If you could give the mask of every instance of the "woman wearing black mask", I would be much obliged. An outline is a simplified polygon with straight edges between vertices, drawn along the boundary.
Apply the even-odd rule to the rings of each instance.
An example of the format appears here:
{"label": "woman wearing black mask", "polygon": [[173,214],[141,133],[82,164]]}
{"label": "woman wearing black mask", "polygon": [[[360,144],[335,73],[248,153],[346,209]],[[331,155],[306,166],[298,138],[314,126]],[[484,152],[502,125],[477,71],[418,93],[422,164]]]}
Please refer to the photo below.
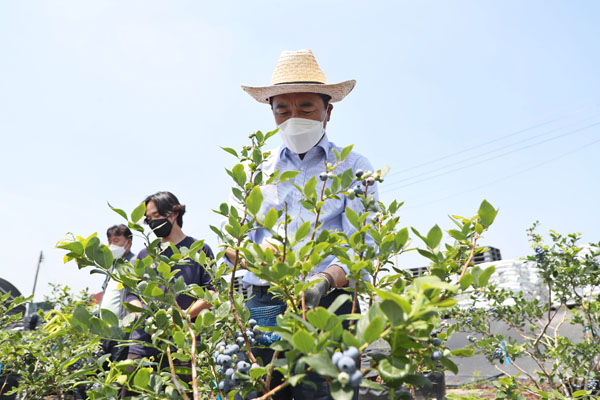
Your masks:
{"label": "woman wearing black mask", "polygon": [[[144,200],[146,207],[145,220],[156,236],[160,238],[163,243],[171,243],[178,248],[184,247],[189,248],[197,240],[184,234],[181,228],[183,224],[183,216],[185,212],[185,205],[180,204],[176,196],[169,192],[157,192]],[[183,260],[172,268],[177,273],[174,279],[182,276],[187,285],[194,283],[212,290],[211,277],[203,266],[191,260]],[[198,300],[186,295],[179,295],[176,299],[179,306],[187,312],[192,320],[204,309],[209,308],[210,304],[203,300]],[[129,347],[129,358],[135,359],[144,357],[157,356],[158,352],[156,349],[139,344],[135,344]],[[151,343],[151,336],[142,330],[138,330],[132,333],[132,339],[144,342]],[[125,301],[142,308],[142,304],[135,294],[128,293]],[[209,246],[205,244],[202,250],[209,259],[214,259],[213,253]],[[173,251],[169,245],[161,253],[168,258],[173,255]],[[143,259],[148,256],[148,251],[144,249],[138,254],[137,259]]]}

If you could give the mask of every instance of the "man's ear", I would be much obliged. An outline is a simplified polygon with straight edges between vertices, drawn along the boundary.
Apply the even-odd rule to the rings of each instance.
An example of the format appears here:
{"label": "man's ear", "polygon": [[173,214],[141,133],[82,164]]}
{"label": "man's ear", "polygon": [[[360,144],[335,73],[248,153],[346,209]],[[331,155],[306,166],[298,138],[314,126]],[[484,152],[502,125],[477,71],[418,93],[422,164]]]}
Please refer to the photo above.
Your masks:
{"label": "man's ear", "polygon": [[327,111],[327,121],[331,120],[330,119],[331,114],[333,107],[333,105],[332,104],[328,104]]}
{"label": "man's ear", "polygon": [[179,226],[177,222],[177,219],[179,215],[179,212],[172,212],[171,215],[173,217],[173,221],[170,223],[175,224],[177,223],[178,227]]}

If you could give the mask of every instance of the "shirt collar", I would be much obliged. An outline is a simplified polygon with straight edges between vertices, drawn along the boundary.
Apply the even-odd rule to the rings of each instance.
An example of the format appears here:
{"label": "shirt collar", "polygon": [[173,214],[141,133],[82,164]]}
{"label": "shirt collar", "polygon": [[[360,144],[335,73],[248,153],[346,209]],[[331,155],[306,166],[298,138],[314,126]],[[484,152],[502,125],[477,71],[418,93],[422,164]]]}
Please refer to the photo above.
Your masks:
{"label": "shirt collar", "polygon": [[[307,154],[312,152],[319,148],[323,151],[326,156],[328,154],[331,147],[331,144],[328,139],[326,133],[325,133],[319,143],[309,150]],[[279,155],[281,159],[286,158],[290,158],[294,153],[284,145],[281,145],[280,152],[279,150]]]}

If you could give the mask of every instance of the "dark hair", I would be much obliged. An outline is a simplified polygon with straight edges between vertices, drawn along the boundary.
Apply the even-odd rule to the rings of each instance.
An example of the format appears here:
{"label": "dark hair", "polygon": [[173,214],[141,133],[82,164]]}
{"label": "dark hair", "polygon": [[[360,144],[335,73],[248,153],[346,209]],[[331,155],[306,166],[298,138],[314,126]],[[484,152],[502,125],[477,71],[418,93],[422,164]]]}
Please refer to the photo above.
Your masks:
{"label": "dark hair", "polygon": [[158,211],[161,216],[166,216],[172,212],[178,212],[177,222],[180,228],[183,224],[183,220],[182,218],[185,213],[186,208],[179,201],[175,195],[167,191],[162,191],[149,196],[143,201],[147,205],[151,200],[156,206]]}
{"label": "dark hair", "polygon": [[132,233],[130,229],[125,225],[123,224],[118,224],[120,225],[116,225],[109,227],[106,233],[107,235],[107,239],[109,240],[114,236],[123,236],[128,239],[132,239]]}
{"label": "dark hair", "polygon": [[[331,99],[331,96],[325,94],[319,93],[313,93],[319,95],[322,99],[324,104],[324,108],[325,106],[326,110]],[[273,103],[272,105],[273,97],[270,97],[269,99],[269,103],[271,106],[272,109]]]}

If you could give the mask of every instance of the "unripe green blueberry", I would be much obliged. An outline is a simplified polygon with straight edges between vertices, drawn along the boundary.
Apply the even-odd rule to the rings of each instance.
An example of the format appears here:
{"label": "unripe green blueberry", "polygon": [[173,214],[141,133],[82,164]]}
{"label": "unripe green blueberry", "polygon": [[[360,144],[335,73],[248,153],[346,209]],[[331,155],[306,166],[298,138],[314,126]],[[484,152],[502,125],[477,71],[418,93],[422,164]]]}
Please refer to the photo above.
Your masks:
{"label": "unripe green blueberry", "polygon": [[342,385],[346,385],[348,383],[350,379],[350,375],[346,372],[340,372],[337,378],[340,383],[342,383]]}

